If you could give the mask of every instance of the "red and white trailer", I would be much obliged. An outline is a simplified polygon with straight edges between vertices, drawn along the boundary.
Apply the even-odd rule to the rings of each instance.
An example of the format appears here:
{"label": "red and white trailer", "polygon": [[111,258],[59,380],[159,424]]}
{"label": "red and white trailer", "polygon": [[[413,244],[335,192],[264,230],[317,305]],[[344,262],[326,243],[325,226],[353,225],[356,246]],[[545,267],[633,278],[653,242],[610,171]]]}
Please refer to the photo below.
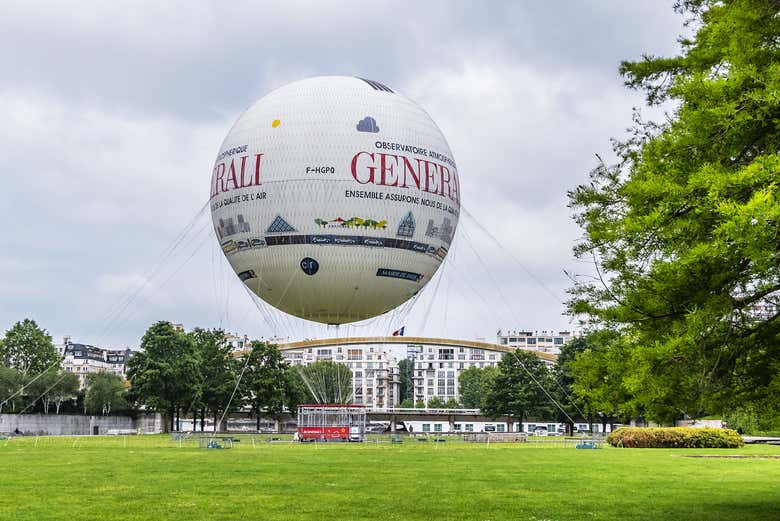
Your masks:
{"label": "red and white trailer", "polygon": [[298,436],[301,441],[364,441],[366,426],[366,406],[347,404],[305,404],[298,406]]}

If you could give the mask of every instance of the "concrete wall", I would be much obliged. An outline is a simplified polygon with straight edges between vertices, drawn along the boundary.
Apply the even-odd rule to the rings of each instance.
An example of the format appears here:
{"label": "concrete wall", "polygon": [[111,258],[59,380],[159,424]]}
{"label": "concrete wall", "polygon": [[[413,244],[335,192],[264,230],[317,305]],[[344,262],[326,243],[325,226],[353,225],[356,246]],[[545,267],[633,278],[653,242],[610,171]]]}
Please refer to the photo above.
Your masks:
{"label": "concrete wall", "polygon": [[139,426],[143,433],[158,433],[163,431],[161,415],[145,415],[135,419],[128,416],[96,416],[41,414],[0,414],[0,433],[14,434],[17,430],[26,435],[87,435],[96,434],[107,434],[111,431],[128,431],[137,432]]}
{"label": "concrete wall", "polygon": [[712,420],[678,420],[675,425],[679,427],[708,428],[723,428],[723,421],[719,419]]}

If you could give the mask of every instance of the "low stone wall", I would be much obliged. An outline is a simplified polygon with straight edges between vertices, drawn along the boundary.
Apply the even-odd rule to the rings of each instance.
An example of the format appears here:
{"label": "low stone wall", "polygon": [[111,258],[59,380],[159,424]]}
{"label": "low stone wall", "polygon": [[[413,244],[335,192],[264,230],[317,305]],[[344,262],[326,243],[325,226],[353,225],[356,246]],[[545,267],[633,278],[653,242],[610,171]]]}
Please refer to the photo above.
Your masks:
{"label": "low stone wall", "polygon": [[678,427],[707,428],[723,428],[725,423],[720,419],[715,419],[711,420],[679,420],[674,424]]}
{"label": "low stone wall", "polygon": [[163,423],[159,414],[151,415],[143,415],[136,419],[129,416],[101,416],[41,414],[0,414],[0,433],[9,434],[20,433],[26,435],[94,435],[137,432],[140,426],[142,433],[158,433],[163,431]]}

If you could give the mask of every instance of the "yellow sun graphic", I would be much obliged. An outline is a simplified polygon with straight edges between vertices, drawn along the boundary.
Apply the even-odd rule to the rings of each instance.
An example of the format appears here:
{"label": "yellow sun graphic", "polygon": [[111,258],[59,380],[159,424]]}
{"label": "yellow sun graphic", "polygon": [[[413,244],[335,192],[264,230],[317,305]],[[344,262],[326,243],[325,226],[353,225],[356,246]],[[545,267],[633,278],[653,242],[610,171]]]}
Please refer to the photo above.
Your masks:
{"label": "yellow sun graphic", "polygon": [[273,120],[272,124],[271,124],[273,128],[274,128],[278,127],[281,123],[279,119],[274,119],[276,120]]}

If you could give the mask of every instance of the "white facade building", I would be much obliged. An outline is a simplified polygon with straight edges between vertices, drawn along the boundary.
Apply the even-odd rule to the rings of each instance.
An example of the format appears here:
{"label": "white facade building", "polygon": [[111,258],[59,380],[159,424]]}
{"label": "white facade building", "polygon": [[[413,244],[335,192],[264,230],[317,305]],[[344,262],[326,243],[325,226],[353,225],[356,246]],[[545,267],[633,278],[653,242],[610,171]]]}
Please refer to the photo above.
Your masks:
{"label": "white facade building", "polygon": [[414,372],[413,376],[414,398],[415,403],[422,402],[427,406],[430,400],[435,397],[445,402],[451,399],[459,401],[459,388],[458,381],[460,372],[471,367],[481,368],[496,366],[504,354],[493,350],[472,347],[451,345],[421,345],[410,344],[407,351],[409,358],[414,360]]}
{"label": "white facade building", "polygon": [[[354,403],[378,409],[398,406],[400,401],[400,376],[398,370],[398,356],[403,357],[403,353],[414,362],[412,381],[414,402],[427,405],[434,396],[445,402],[451,399],[460,401],[458,381],[460,372],[471,367],[482,368],[497,365],[504,353],[515,351],[513,347],[482,342],[448,339],[397,336],[310,340],[279,345],[281,352],[289,362],[295,365],[304,365],[319,360],[330,360],[347,365],[353,372]],[[540,351],[537,356],[549,365],[555,362],[555,356]]]}
{"label": "white facade building", "polygon": [[497,343],[502,346],[539,352],[557,356],[560,352],[561,347],[570,341],[575,338],[575,334],[569,331],[561,331],[557,332],[544,330],[538,331],[512,330],[502,334],[500,330],[497,335]]}
{"label": "white facade building", "polygon": [[[327,360],[346,365],[352,372],[352,386],[353,396],[352,403],[365,405],[370,408],[379,409],[395,407],[399,404],[399,375],[397,359],[386,346],[372,344],[322,345],[322,341],[306,341],[297,343],[304,346],[292,350],[284,344],[279,346],[283,355],[291,365],[307,365],[320,360]],[[307,347],[307,343],[312,345]]]}
{"label": "white facade building", "polygon": [[74,373],[78,376],[81,388],[86,387],[86,380],[88,373],[107,372],[125,378],[127,362],[134,352],[129,348],[117,350],[102,349],[94,346],[78,343],[73,343],[69,337],[65,337],[63,343],[55,347],[56,353],[62,357],[62,367],[64,371]]}

